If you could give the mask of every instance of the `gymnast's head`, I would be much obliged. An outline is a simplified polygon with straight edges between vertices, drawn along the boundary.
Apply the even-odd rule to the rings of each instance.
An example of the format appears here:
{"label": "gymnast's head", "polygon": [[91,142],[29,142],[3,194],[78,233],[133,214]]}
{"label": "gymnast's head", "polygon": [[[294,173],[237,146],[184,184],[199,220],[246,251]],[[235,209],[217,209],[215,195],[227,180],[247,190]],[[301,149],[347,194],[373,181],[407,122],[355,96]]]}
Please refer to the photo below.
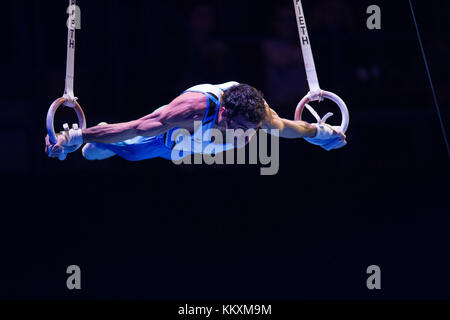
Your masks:
{"label": "gymnast's head", "polygon": [[267,111],[267,105],[262,92],[253,87],[246,84],[239,84],[225,91],[222,97],[221,109],[220,109],[218,122],[227,129],[236,130],[241,129],[245,131],[249,129],[258,129],[266,117]]}

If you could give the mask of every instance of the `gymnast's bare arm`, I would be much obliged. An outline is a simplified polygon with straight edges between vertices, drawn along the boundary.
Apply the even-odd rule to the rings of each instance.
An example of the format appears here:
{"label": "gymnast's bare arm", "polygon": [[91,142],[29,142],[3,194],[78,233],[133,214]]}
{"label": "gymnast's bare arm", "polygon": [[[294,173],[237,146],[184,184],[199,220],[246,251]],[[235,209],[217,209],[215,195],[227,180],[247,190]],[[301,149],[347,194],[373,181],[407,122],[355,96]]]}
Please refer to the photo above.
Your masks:
{"label": "gymnast's bare arm", "polygon": [[[185,93],[175,99],[166,107],[159,110],[140,119],[128,122],[115,124],[111,124],[89,128],[82,131],[84,143],[115,143],[124,141],[138,136],[153,137],[164,133],[175,127],[179,127],[192,132],[193,121],[203,119],[206,110],[206,97],[200,93]],[[66,142],[65,135],[57,134],[57,143],[54,145],[50,143],[48,134],[45,140],[46,144],[45,153],[51,150],[53,157],[57,157],[63,146]]]}
{"label": "gymnast's bare arm", "polygon": [[94,127],[83,130],[83,141],[87,143],[115,143],[127,140],[139,136],[150,137],[159,135],[164,133],[175,127],[179,127],[189,130],[194,120],[202,118],[206,108],[206,99],[203,94],[195,93],[186,93],[172,101],[168,106],[159,110],[140,119],[124,123],[114,124]]}
{"label": "gymnast's bare arm", "polygon": [[[268,106],[266,102],[267,115],[266,120],[262,124],[261,128],[269,130],[269,134],[271,129],[275,129],[279,130],[280,137],[289,139],[306,138],[314,138],[317,134],[317,128],[309,123],[302,121],[296,121],[280,118],[276,112]],[[347,137],[341,132],[335,131],[336,136],[340,136],[344,139]]]}
{"label": "gymnast's bare arm", "polygon": [[261,126],[262,129],[271,130],[279,130],[280,137],[291,139],[300,138],[315,137],[317,129],[309,123],[301,121],[294,121],[281,118],[278,115],[274,110],[269,107],[267,103],[266,104],[267,115]]}
{"label": "gymnast's bare arm", "polygon": [[[188,130],[192,130],[193,121],[202,119],[206,110],[206,98],[203,94],[197,93],[185,93],[175,99],[166,107],[159,110],[140,119],[128,122],[115,124],[111,124],[89,128],[82,131],[84,143],[115,143],[124,141],[139,136],[150,137],[159,135],[164,133],[175,127],[179,127]],[[65,142],[64,135],[57,135],[58,141],[52,148],[52,152],[56,152]],[[51,145],[47,135],[46,142],[46,152]]]}

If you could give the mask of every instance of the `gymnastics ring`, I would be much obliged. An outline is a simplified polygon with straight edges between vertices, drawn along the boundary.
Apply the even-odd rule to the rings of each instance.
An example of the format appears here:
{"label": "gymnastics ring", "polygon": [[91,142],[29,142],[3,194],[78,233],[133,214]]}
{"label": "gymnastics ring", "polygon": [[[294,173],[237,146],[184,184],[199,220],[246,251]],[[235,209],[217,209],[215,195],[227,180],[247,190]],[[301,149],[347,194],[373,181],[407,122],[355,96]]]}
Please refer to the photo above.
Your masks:
{"label": "gymnastics ring", "polygon": [[[54,128],[54,119],[56,112],[61,105],[67,105],[68,99],[63,97],[61,97],[53,102],[53,104],[51,105],[47,115],[46,125],[50,141],[54,144],[58,141],[56,135]],[[85,115],[81,107],[76,100],[68,103],[73,103],[73,107],[71,106],[75,111],[77,115],[78,119],[78,125],[82,130],[86,129],[86,120]]]}
{"label": "gymnastics ring", "polygon": [[[56,144],[57,140],[56,134],[54,128],[54,119],[56,112],[61,105],[64,105],[74,109],[77,115],[78,119],[78,124],[74,124],[73,127],[74,129],[81,128],[82,130],[86,129],[86,120],[85,115],[81,107],[77,101],[69,101],[69,99],[62,97],[53,102],[48,111],[46,123],[49,139],[52,144]],[[81,147],[81,144],[76,146],[66,147],[63,154],[60,156],[60,160],[64,160],[67,154],[75,151]],[[64,130],[69,130],[68,124],[64,124]]]}
{"label": "gymnastics ring", "polygon": [[349,112],[347,107],[344,101],[340,97],[333,93],[326,91],[321,90],[319,95],[314,95],[310,92],[300,101],[296,109],[295,114],[295,120],[297,121],[302,120],[302,116],[306,105],[310,102],[319,100],[320,102],[324,98],[328,99],[332,101],[338,105],[341,111],[342,117],[342,121],[340,127],[342,132],[344,133],[347,131],[349,124]]}

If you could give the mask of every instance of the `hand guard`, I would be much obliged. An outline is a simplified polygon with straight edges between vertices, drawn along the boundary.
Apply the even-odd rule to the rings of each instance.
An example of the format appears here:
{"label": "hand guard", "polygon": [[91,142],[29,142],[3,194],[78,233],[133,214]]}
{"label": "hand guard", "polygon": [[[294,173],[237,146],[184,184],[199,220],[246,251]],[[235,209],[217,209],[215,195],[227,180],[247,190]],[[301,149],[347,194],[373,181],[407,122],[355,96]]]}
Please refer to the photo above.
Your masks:
{"label": "hand guard", "polygon": [[69,129],[69,125],[68,124],[64,124],[63,129],[64,127],[64,131],[59,132],[64,135],[66,139],[66,142],[62,145],[65,147],[80,146],[83,144],[83,140],[82,131],[83,130],[79,129],[78,124],[73,124],[72,129]]}
{"label": "hand guard", "polygon": [[342,137],[336,135],[336,131],[340,130],[340,127],[331,126],[325,123],[334,113],[327,113],[322,120],[315,110],[310,106],[306,104],[306,108],[311,112],[318,122],[319,123],[313,124],[317,129],[317,135],[313,138],[305,138],[305,140],[312,144],[317,145],[328,151],[341,148],[347,144],[347,141],[342,141]]}

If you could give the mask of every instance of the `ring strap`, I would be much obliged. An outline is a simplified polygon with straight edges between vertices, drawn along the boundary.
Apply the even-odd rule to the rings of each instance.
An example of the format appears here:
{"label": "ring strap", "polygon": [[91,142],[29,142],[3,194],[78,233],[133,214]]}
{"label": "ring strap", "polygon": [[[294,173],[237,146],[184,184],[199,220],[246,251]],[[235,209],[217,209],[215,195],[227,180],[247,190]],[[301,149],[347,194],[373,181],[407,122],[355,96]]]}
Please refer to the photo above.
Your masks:
{"label": "ring strap", "polygon": [[[313,56],[305,19],[304,12],[302,7],[301,0],[294,0],[295,9],[297,21],[298,28],[303,56],[303,58],[305,65],[305,69],[307,74],[307,78],[310,90],[310,92],[315,93],[320,91],[320,88],[317,74]],[[321,100],[320,95],[314,95],[315,100]]]}
{"label": "ring strap", "polygon": [[76,22],[78,17],[76,15],[76,0],[69,0],[69,6],[68,11],[69,15],[68,26],[68,31],[67,54],[66,75],[64,96],[69,102],[77,99],[74,95],[74,74],[75,54],[75,50],[76,44],[75,40],[76,26]]}

